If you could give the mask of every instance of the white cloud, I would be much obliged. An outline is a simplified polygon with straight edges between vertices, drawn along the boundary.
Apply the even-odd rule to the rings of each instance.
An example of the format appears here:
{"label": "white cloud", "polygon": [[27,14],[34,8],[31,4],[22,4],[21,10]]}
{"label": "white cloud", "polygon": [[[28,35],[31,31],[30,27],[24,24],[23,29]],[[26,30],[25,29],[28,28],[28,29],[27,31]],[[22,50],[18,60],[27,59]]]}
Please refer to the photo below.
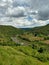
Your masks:
{"label": "white cloud", "polygon": [[[49,0],[42,0],[40,1],[40,0],[36,0],[36,3],[35,0],[0,0],[0,25],[11,25],[16,27],[36,27],[36,26],[43,26],[43,25],[46,25],[47,23],[49,23],[49,15],[48,14],[49,13],[49,9],[48,9],[49,3],[48,2],[49,2]],[[47,4],[45,5],[45,4]],[[41,14],[43,14],[41,15]],[[41,6],[42,5],[42,6]],[[46,6],[46,7],[45,6]],[[45,11],[44,11],[45,10]],[[45,15],[46,14],[46,15]],[[40,18],[39,17],[40,17]]]}
{"label": "white cloud", "polygon": [[33,21],[28,21],[27,19],[23,18],[13,18],[7,17],[3,17],[3,20],[1,17],[0,24],[1,25],[10,25],[16,27],[21,27],[19,28],[25,27],[23,28],[29,27],[33,27],[46,25],[47,23],[44,21],[39,20],[41,21],[39,21],[35,19],[31,20]]}
{"label": "white cloud", "polygon": [[17,6],[19,7],[12,8],[8,8],[7,12],[6,10],[6,15],[9,16],[14,17],[15,15],[15,17],[19,16],[20,17],[25,15],[25,8],[23,7]]}

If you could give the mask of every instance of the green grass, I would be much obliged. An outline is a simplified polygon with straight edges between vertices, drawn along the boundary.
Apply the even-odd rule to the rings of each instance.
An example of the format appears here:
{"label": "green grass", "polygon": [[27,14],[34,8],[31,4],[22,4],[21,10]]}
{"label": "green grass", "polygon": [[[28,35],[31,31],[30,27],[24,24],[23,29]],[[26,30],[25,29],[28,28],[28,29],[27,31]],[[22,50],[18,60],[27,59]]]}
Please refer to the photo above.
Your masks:
{"label": "green grass", "polygon": [[[32,55],[32,48],[24,46],[25,47],[19,46],[21,47],[16,47],[4,46],[0,46],[0,65],[47,65],[45,64],[49,65],[48,62],[49,64],[48,60],[47,62],[42,62],[40,61],[36,58],[32,57],[31,53]],[[22,51],[20,51],[21,48]],[[27,53],[27,54],[26,55],[26,53]]]}

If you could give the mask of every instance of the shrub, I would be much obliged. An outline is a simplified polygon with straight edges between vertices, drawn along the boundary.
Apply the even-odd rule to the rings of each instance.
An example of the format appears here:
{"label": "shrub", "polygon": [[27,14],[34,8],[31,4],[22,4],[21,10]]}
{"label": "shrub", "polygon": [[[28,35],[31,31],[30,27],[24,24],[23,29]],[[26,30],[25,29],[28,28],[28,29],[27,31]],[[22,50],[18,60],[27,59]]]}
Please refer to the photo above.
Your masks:
{"label": "shrub", "polygon": [[32,44],[32,48],[35,49],[37,48],[37,45],[36,44]]}
{"label": "shrub", "polygon": [[38,60],[43,61],[41,62],[46,62],[47,61],[47,57],[43,54],[38,54],[37,56]]}
{"label": "shrub", "polygon": [[44,37],[44,40],[49,40],[49,37]]}
{"label": "shrub", "polygon": [[40,53],[42,53],[44,50],[42,47],[37,51]]}

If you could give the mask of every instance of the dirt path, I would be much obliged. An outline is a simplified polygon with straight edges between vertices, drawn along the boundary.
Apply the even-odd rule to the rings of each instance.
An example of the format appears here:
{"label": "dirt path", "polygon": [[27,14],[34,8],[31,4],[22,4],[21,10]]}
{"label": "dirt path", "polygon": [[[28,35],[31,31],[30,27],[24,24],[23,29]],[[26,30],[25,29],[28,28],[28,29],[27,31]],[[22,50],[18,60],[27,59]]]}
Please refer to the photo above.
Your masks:
{"label": "dirt path", "polygon": [[17,37],[11,37],[11,38],[15,43],[19,43],[19,39],[18,41]]}
{"label": "dirt path", "polygon": [[16,37],[11,37],[12,40],[17,44],[23,45],[24,46],[28,46],[29,44],[25,42],[22,41]]}

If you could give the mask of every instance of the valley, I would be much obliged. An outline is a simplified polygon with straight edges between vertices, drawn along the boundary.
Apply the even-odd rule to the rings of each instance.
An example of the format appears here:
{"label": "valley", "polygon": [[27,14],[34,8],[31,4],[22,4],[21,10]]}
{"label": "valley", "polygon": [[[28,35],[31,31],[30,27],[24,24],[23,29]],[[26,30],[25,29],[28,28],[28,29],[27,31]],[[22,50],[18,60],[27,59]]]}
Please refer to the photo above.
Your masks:
{"label": "valley", "polygon": [[15,28],[11,26],[4,26],[0,25],[0,65],[49,65],[49,25],[48,25],[41,27],[32,28],[25,30],[26,29]]}

